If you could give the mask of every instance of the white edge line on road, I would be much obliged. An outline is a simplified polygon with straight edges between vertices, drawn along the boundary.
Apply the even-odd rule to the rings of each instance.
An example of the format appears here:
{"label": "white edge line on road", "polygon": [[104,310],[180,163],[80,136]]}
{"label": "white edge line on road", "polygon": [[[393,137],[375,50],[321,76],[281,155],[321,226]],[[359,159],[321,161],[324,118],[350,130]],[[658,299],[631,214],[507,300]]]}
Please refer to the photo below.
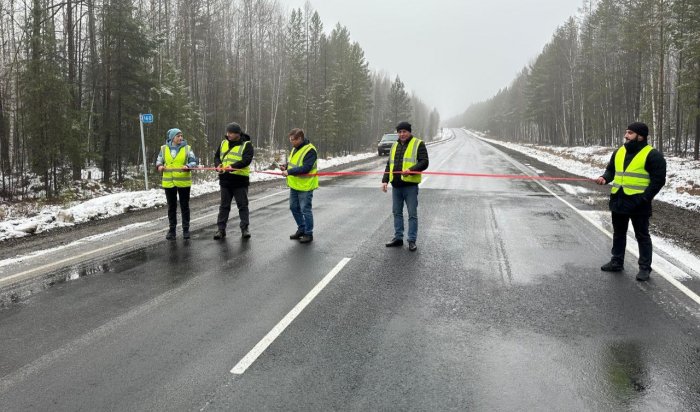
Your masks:
{"label": "white edge line on road", "polygon": [[[698,304],[700,305],[700,297],[687,287],[662,269],[654,268],[654,271]],[[532,179],[554,197],[562,202],[573,210],[583,218],[604,233],[610,238],[612,239],[612,233],[584,214],[570,203],[553,192],[539,181]],[[629,247],[627,247],[627,251],[636,257],[640,257],[637,253]],[[504,156],[512,163],[513,161],[502,152],[498,151],[500,153]],[[664,259],[656,254],[653,256],[658,259]],[[482,140],[477,136],[471,135],[480,140]]]}
{"label": "white edge line on road", "polygon": [[260,341],[231,369],[230,373],[235,374],[243,374],[247,369],[274,341],[304,309],[334,278],[350,260],[350,258],[344,258],[299,302],[282,320],[280,320]]}
{"label": "white edge line on road", "polygon": [[[687,287],[665,271],[657,267],[653,270],[698,304],[700,305],[700,297]],[[584,214],[567,201],[551,191],[540,182],[535,181],[556,198],[565,204],[605,234],[612,239],[612,233]],[[627,251],[638,258],[640,256],[636,252],[629,247],[627,247]],[[654,254],[655,259],[663,259],[656,254]]]}
{"label": "white edge line on road", "polygon": [[[8,276],[4,278],[0,279],[0,286],[6,283],[10,283],[12,280],[25,277],[30,274],[35,272],[39,272],[48,268],[68,262],[72,260],[79,259],[102,252],[103,251],[118,247],[124,244],[133,242],[162,232],[162,228],[158,230],[152,231],[136,237],[131,238],[80,254],[51,262],[51,263]],[[249,201],[251,203],[289,192],[285,190]],[[218,211],[190,220],[193,222],[209,218],[218,214]]]}

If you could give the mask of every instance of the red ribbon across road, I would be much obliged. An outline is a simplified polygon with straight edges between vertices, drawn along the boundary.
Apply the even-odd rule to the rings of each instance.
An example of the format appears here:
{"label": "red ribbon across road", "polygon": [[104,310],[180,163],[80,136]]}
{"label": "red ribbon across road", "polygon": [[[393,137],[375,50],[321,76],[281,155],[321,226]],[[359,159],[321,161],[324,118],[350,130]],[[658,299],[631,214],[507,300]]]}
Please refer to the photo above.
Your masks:
{"label": "red ribbon across road", "polygon": [[[594,181],[594,179],[582,177],[562,177],[504,174],[471,173],[465,172],[432,171],[425,171],[421,172],[409,172],[405,174],[439,175],[437,176],[454,176],[484,178],[516,179],[533,180],[562,181]],[[337,172],[318,172],[314,174],[306,174],[297,176],[348,176],[385,174],[385,171],[356,171],[344,172],[341,171]],[[198,167],[186,169],[192,171],[207,171],[211,170],[228,172],[238,170],[231,168]],[[253,173],[259,173],[282,176],[282,171],[256,171]],[[164,170],[184,170],[180,168],[167,168]],[[394,174],[402,174],[402,172],[394,172]]]}

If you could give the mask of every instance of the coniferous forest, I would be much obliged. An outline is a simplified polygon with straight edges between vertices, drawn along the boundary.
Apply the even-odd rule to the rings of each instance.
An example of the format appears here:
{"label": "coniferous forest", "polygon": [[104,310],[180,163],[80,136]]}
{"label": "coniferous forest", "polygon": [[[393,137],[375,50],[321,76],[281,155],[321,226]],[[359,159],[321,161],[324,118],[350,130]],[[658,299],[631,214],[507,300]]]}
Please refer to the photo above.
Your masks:
{"label": "coniferous forest", "polygon": [[[287,12],[274,0],[0,0],[0,156],[1,194],[4,201],[59,197],[65,187],[81,179],[85,169],[99,170],[105,184],[123,184],[128,170],[142,163],[139,113],[153,113],[155,122],[145,127],[146,161],[151,166],[169,128],[179,127],[203,164],[209,164],[229,122],[237,121],[250,136],[260,155],[288,149],[287,130],[302,126],[324,157],[373,150],[380,134],[391,131],[399,119],[412,121],[416,136],[433,137],[440,121],[438,112],[407,91],[399,76],[371,70],[361,45],[352,41],[350,31],[339,23],[331,28],[325,28],[319,15],[309,6]],[[39,188],[29,182],[36,179],[42,182]]]}
{"label": "coniferous forest", "polygon": [[487,100],[470,106],[463,114],[447,121],[454,126],[464,126],[489,132],[492,136],[520,142],[559,145],[594,145],[615,146],[620,144],[627,125],[634,120],[645,121],[650,126],[650,142],[663,152],[699,159],[700,131],[700,0],[585,0],[578,16],[571,18],[556,30],[551,40],[533,62],[522,70],[512,83]]}

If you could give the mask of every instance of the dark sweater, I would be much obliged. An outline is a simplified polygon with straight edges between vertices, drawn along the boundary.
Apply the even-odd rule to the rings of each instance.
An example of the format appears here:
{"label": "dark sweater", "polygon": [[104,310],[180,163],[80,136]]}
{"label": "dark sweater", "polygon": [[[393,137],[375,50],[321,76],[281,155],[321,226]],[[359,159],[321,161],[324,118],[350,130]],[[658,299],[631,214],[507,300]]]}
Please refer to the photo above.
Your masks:
{"label": "dark sweater", "polygon": [[[653,148],[647,157],[644,168],[649,173],[650,183],[643,193],[632,195],[625,194],[623,190],[619,190],[614,194],[611,193],[609,207],[612,212],[623,214],[636,215],[651,215],[652,211],[651,202],[665,184],[666,178],[666,162],[662,153]],[[632,160],[639,152],[643,148],[647,145],[647,141],[634,141],[625,143],[626,153],[624,161],[624,168],[626,169]],[[613,152],[603,177],[607,184],[614,180],[615,172],[615,158],[619,148]]]}
{"label": "dark sweater", "polygon": [[[254,156],[254,149],[252,143],[250,143],[250,136],[244,133],[238,141],[229,141],[229,148],[235,147],[240,145],[247,141],[249,142],[246,146],[242,154],[242,160],[234,163],[230,167],[237,169],[241,169],[250,165]],[[249,186],[249,177],[234,174],[229,172],[219,173],[220,186],[229,187],[245,187]],[[220,153],[221,147],[221,143],[216,151],[214,161],[217,166],[222,164],[221,157],[226,153]]]}
{"label": "dark sweater", "polygon": [[[417,158],[416,164],[408,169],[412,171],[423,171],[427,169],[429,165],[429,159],[427,149],[424,142],[421,142],[418,147]],[[394,172],[402,171],[404,153],[409,143],[415,136],[411,136],[404,144],[399,140],[396,149],[394,167]],[[407,182],[401,180],[400,175],[395,173],[394,178],[391,183],[393,187],[413,186],[419,183]],[[385,172],[382,178],[383,183],[389,183],[391,157],[389,157],[385,168]]]}

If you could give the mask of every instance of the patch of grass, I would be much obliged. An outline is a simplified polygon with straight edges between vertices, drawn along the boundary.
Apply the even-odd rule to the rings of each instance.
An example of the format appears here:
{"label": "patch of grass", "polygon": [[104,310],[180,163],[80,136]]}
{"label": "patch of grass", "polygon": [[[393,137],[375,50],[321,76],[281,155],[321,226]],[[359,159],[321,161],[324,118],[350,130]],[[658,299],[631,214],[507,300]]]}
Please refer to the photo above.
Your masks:
{"label": "patch of grass", "polygon": [[677,187],[676,190],[679,194],[685,193],[689,194],[693,196],[700,196],[700,185],[699,185],[692,181],[687,181],[686,185]]}

